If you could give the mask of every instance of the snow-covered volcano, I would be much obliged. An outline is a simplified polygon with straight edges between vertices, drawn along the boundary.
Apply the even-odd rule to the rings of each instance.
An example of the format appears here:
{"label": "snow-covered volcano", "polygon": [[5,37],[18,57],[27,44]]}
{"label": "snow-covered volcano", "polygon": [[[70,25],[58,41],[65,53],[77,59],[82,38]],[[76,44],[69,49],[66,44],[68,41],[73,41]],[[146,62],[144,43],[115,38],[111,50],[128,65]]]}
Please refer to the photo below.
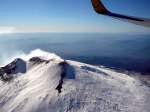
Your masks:
{"label": "snow-covered volcano", "polygon": [[90,65],[78,62],[68,60],[64,60],[57,56],[51,55],[50,53],[46,53],[45,57],[43,54],[34,55],[34,57],[26,58],[22,59],[18,58],[13,61],[8,65],[0,68],[0,74],[1,78],[0,83],[0,112],[150,112],[150,88],[143,84],[138,80],[134,78],[122,73],[118,73],[112,70],[100,67]]}

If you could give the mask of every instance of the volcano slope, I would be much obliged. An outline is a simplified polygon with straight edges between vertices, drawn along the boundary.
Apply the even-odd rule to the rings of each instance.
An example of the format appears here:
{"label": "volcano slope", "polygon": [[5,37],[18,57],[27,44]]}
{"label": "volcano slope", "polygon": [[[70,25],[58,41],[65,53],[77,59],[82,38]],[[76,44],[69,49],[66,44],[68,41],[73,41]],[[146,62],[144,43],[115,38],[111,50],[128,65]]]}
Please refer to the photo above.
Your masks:
{"label": "volcano slope", "polygon": [[86,64],[69,60],[64,60],[57,56],[56,58],[51,58],[36,56],[38,57],[32,57],[28,60],[16,59],[8,65],[0,68],[0,74],[1,78],[0,83],[0,112],[150,112],[150,88],[143,84],[142,84],[140,80],[134,78],[123,73],[119,73],[115,71],[110,69]]}

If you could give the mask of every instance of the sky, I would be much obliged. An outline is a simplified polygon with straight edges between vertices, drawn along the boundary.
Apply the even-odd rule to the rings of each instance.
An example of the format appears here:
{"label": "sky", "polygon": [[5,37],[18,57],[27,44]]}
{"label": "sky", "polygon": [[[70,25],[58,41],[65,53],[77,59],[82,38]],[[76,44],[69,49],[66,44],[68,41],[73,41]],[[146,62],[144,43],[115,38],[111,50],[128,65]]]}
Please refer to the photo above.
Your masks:
{"label": "sky", "polygon": [[[95,13],[93,9],[91,4],[91,0],[0,0],[0,33],[17,33],[40,32],[97,32],[120,33],[124,32],[135,33],[149,33],[150,29],[132,24],[116,20],[109,17],[102,16]],[[150,18],[150,0],[103,0],[103,2],[108,9],[114,12],[129,15],[147,18]]]}

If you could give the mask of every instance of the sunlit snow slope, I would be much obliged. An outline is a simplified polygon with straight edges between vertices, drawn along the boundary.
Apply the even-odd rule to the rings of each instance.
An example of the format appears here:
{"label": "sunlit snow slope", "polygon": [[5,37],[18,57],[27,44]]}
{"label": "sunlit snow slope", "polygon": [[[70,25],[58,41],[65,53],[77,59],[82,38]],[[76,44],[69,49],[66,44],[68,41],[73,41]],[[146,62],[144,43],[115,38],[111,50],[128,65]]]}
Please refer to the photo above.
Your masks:
{"label": "sunlit snow slope", "polygon": [[28,58],[23,56],[23,59],[17,59],[5,67],[1,68],[0,73],[1,77],[0,84],[0,112],[150,112],[150,90],[147,86],[142,84],[139,80],[133,78],[125,74],[119,73],[109,69],[93,66],[78,62],[66,60],[61,59],[59,56],[41,51],[40,54],[34,56],[30,54]]}

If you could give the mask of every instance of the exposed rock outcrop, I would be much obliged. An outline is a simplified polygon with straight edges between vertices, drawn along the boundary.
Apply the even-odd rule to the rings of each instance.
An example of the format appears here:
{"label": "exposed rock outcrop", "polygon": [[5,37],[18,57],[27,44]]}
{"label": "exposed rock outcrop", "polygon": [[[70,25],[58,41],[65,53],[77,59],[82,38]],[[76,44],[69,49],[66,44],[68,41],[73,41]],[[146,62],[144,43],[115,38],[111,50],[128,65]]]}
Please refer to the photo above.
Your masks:
{"label": "exposed rock outcrop", "polygon": [[8,81],[13,78],[14,74],[22,73],[26,73],[26,66],[27,66],[25,61],[19,58],[16,59],[7,65],[3,67],[0,68],[0,76],[2,80],[7,81]]}

